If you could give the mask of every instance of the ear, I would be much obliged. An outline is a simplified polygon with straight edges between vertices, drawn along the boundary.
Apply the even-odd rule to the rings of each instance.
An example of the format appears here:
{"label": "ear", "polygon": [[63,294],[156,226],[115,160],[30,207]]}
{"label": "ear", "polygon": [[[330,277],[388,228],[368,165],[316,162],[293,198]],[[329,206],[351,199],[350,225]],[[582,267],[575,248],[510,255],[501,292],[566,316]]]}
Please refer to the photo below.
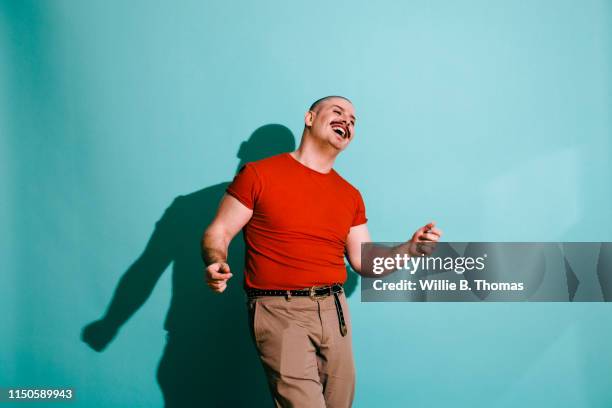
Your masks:
{"label": "ear", "polygon": [[313,123],[315,114],[314,112],[309,110],[306,114],[305,117],[304,122],[306,127],[311,127]]}

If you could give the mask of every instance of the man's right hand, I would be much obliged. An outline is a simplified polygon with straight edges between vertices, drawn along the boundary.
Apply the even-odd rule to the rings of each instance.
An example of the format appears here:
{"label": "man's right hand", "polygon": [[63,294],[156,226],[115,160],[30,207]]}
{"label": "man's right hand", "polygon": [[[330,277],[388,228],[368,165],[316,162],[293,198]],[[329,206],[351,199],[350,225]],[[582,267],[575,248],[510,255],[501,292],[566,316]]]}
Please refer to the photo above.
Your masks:
{"label": "man's right hand", "polygon": [[227,281],[233,276],[231,272],[228,264],[224,262],[217,262],[211,264],[205,268],[205,272],[206,278],[208,285],[214,292],[218,293],[222,293],[227,287]]}

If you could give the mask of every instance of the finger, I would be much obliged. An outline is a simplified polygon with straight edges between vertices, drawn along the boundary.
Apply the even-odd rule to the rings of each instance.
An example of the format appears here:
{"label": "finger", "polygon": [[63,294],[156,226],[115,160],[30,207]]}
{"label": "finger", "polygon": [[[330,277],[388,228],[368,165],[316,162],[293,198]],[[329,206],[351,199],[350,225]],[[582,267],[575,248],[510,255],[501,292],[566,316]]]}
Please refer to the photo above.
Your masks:
{"label": "finger", "polygon": [[214,282],[210,284],[209,283],[209,288],[210,287],[215,290],[217,290],[223,287],[223,286],[227,284],[224,282]]}
{"label": "finger", "polygon": [[221,293],[227,288],[227,284],[225,283],[220,283],[212,290],[217,293]]}
{"label": "finger", "polygon": [[216,272],[212,272],[214,273],[209,274],[207,278],[208,281],[226,281],[232,277],[233,276],[231,273],[227,274],[221,274]]}
{"label": "finger", "polygon": [[230,268],[228,264],[224,262],[214,262],[216,263],[212,263],[205,268],[209,270],[217,272],[224,273],[230,272]]}
{"label": "finger", "polygon": [[207,277],[207,282],[212,282],[210,283],[219,282],[224,282],[228,280],[232,276],[222,275],[221,276],[209,277]]}
{"label": "finger", "polygon": [[220,292],[224,290],[227,286],[228,285],[224,282],[217,282],[213,283],[209,283],[208,285],[212,290],[216,292]]}
{"label": "finger", "polygon": [[416,237],[424,233],[428,232],[434,228],[435,228],[435,222],[431,222],[425,225],[420,228],[415,232],[414,237]]}
{"label": "finger", "polygon": [[207,284],[211,289],[216,289],[218,287],[219,283],[219,281],[208,281]]}
{"label": "finger", "polygon": [[421,241],[434,242],[438,241],[440,237],[436,234],[432,233],[424,233],[420,235],[418,240]]}
{"label": "finger", "polygon": [[208,270],[219,273],[229,273],[230,271],[229,265],[226,263],[218,262],[216,263],[210,264],[207,268]]}
{"label": "finger", "polygon": [[217,280],[226,280],[232,277],[234,275],[229,272],[229,266],[226,270],[222,269],[218,269],[220,265],[216,264],[211,264],[207,269],[207,271],[208,279]]}
{"label": "finger", "polygon": [[430,230],[435,228],[435,224],[437,224],[433,221],[429,223],[422,227],[423,230],[426,231]]}
{"label": "finger", "polygon": [[435,227],[425,232],[430,233],[438,235],[440,238],[442,235],[442,230],[436,227]]}
{"label": "finger", "polygon": [[220,280],[209,280],[207,283],[210,285],[219,285],[226,284],[228,280],[227,279],[224,279]]}

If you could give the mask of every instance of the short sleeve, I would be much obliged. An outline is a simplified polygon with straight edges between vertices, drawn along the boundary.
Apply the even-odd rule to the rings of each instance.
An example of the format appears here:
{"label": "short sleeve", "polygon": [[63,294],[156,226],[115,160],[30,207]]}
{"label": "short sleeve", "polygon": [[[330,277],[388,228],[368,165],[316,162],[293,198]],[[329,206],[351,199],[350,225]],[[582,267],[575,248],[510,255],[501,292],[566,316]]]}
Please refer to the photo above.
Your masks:
{"label": "short sleeve", "polygon": [[365,224],[367,221],[365,206],[363,199],[358,190],[357,192],[357,204],[355,214],[351,226],[355,226]]}
{"label": "short sleeve", "polygon": [[227,187],[226,192],[234,197],[251,210],[253,210],[259,197],[261,190],[261,182],[253,165],[249,163],[241,167],[241,168],[234,178],[231,184]]}

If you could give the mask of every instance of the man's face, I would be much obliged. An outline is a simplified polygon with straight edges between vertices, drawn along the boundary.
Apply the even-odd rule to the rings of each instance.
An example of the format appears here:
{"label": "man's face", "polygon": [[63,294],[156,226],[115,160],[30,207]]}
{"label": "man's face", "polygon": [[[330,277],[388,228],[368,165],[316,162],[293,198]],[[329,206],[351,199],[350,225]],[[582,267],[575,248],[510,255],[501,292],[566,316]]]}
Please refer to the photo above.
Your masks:
{"label": "man's face", "polygon": [[343,151],[354,137],[355,115],[353,105],[347,100],[340,98],[331,98],[321,102],[314,110],[307,113],[305,119],[306,126],[310,128],[310,132],[313,136],[322,141],[331,144],[336,150]]}

